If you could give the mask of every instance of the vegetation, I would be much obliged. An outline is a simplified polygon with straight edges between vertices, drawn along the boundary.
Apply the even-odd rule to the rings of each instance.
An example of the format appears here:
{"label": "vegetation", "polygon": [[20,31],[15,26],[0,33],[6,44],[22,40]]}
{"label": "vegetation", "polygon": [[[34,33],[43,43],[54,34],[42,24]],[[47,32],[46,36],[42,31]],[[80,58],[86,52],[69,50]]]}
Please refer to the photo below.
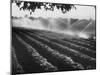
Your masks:
{"label": "vegetation", "polygon": [[[66,12],[71,10],[73,8],[77,9],[76,8],[73,4],[61,4],[57,3],[43,2],[37,2],[25,1],[13,0],[10,2],[15,3],[16,3],[16,4],[19,8],[21,10],[29,10],[30,14],[31,14],[37,9],[41,9],[43,6],[46,11],[48,10],[53,11],[54,11],[54,7],[58,8],[57,9],[62,11],[62,13],[66,13]],[[22,2],[23,4],[21,7]]]}

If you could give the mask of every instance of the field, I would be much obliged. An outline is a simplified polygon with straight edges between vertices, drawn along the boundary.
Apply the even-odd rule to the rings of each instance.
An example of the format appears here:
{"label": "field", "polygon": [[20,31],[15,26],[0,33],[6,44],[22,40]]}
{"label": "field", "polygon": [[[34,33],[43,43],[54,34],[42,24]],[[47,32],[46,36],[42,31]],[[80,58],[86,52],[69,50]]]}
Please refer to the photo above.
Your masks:
{"label": "field", "polygon": [[91,40],[79,38],[69,38],[71,37],[63,34],[48,31],[32,29],[28,29],[15,27],[12,27],[12,46],[11,50],[12,56],[12,74],[16,74],[33,73],[37,73],[50,72],[67,71],[84,70],[96,69],[96,42],[95,40]]}

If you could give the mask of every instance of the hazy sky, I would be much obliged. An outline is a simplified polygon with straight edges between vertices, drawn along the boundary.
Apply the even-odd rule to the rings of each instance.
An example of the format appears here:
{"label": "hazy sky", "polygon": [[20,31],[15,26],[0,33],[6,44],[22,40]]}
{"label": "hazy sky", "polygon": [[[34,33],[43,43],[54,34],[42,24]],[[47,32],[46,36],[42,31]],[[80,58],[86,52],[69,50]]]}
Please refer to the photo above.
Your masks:
{"label": "hazy sky", "polygon": [[60,17],[65,18],[72,18],[85,19],[91,19],[89,18],[95,19],[95,8],[92,6],[85,6],[75,5],[77,9],[75,10],[76,9],[71,9],[71,11],[67,12],[69,13],[64,14],[59,10],[55,8],[55,10],[53,11],[48,11],[50,10],[46,11],[43,9],[36,9],[34,13],[31,15],[30,15],[29,11],[26,10],[26,11],[21,10],[21,12],[19,9],[14,2],[12,5],[12,16],[16,16],[21,17],[25,16],[26,14],[30,16],[37,17],[41,17],[48,18],[49,17],[56,18]]}

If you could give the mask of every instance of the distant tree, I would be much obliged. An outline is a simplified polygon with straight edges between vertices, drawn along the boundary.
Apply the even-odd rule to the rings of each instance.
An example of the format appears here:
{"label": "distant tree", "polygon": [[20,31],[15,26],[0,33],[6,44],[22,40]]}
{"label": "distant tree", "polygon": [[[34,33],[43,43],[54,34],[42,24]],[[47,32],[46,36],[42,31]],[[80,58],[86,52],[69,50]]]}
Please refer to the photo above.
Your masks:
{"label": "distant tree", "polygon": [[95,34],[91,34],[89,40],[95,40],[96,39],[96,35]]}
{"label": "distant tree", "polygon": [[[66,4],[54,3],[40,2],[24,1],[14,0],[10,1],[13,3],[17,3],[16,4],[20,9],[20,10],[24,9],[22,10],[29,10],[29,11],[31,15],[33,11],[34,13],[35,9],[41,9],[41,7],[42,5],[47,12],[47,10],[54,11],[54,7],[55,7],[60,10],[63,12],[61,13],[65,13],[70,10],[72,9],[70,8],[75,8],[76,10],[76,7],[72,4]],[[23,3],[23,5],[20,4]]]}
{"label": "distant tree", "polygon": [[71,18],[70,21],[71,25],[72,24],[78,21],[78,19],[75,19]]}

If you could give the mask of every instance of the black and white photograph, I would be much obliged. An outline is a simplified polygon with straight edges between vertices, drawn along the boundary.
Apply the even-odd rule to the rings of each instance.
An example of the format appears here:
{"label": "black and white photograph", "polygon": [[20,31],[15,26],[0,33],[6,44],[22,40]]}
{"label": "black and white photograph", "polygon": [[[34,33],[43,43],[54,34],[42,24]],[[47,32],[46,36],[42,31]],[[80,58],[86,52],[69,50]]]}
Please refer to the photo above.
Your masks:
{"label": "black and white photograph", "polygon": [[13,75],[17,75],[22,74],[20,75],[27,74],[45,73],[58,72],[76,71],[91,70],[95,70],[96,68],[96,6],[94,5],[76,4],[72,4],[61,2],[63,3],[51,2],[46,2],[17,0],[11,0],[11,48],[11,74]]}

